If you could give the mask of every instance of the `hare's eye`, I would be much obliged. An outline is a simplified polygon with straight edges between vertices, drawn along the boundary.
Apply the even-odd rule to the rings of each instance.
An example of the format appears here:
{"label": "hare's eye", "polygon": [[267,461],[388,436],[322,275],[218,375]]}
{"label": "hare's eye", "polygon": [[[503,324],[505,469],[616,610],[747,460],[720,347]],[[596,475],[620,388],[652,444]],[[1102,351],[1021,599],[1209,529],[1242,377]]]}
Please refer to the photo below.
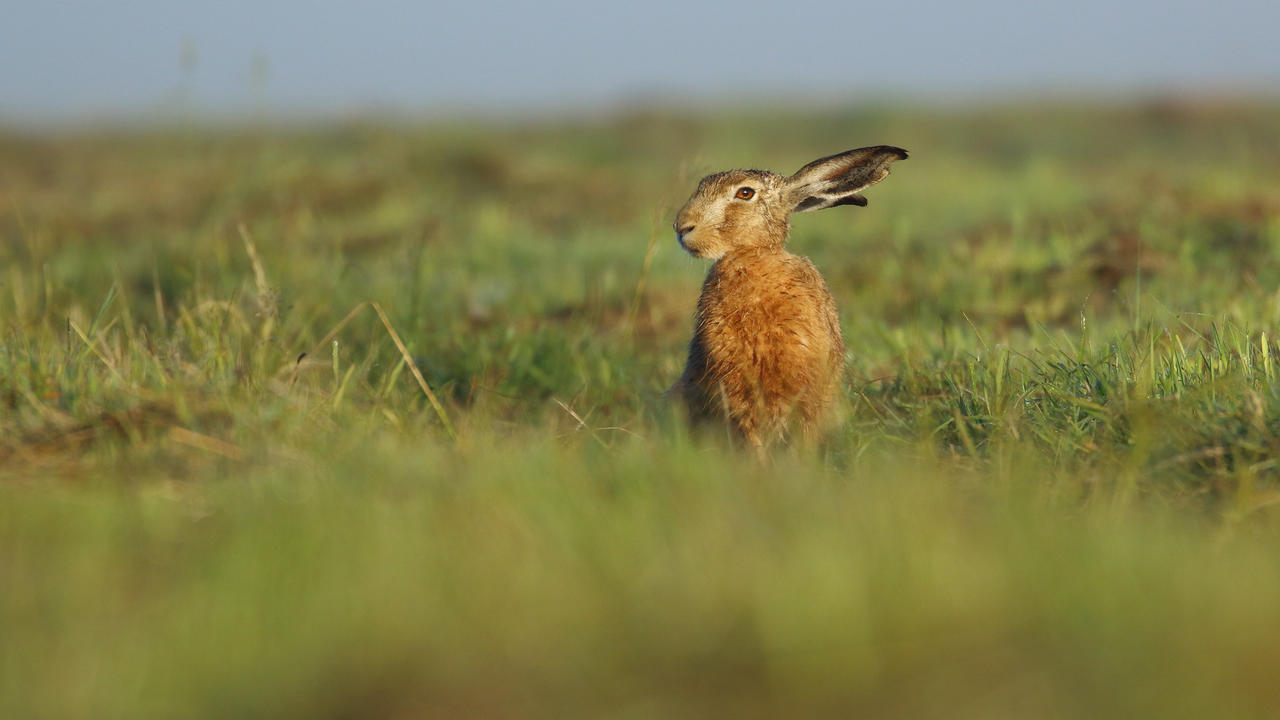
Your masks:
{"label": "hare's eye", "polygon": [[738,189],[735,195],[736,198],[744,200],[749,200],[754,196],[755,190],[749,187],[743,187]]}

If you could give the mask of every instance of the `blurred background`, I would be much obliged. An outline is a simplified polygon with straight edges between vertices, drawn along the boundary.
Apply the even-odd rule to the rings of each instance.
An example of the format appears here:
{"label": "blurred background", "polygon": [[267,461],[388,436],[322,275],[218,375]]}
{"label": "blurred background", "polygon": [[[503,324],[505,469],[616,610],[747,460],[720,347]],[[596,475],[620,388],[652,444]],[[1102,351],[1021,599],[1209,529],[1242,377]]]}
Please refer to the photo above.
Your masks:
{"label": "blurred background", "polygon": [[[1067,718],[1280,718],[1280,147],[1280,1],[1080,0],[1073,2],[516,2],[12,0],[0,15],[0,718],[832,717]],[[789,245],[820,268],[837,303],[849,353],[838,428],[816,453],[782,453],[768,466],[715,441],[692,441],[663,394],[682,373],[705,263],[678,248],[670,221],[703,174],[736,165],[790,171],[821,155],[882,142],[912,151],[862,207],[807,214],[795,222]]]}
{"label": "blurred background", "polygon": [[1270,0],[1227,0],[1212,5],[1191,0],[1085,0],[1071,4],[987,1],[869,3],[838,0],[782,4],[756,1],[687,3],[671,0],[610,4],[575,1],[442,3],[377,0],[365,3],[289,0],[201,3],[139,0],[123,3],[69,1],[10,3],[0,16],[0,121],[10,125],[260,117],[280,119],[471,113],[566,113],[654,103],[682,106],[741,100],[855,102],[869,98],[939,102],[1012,95],[1271,94],[1280,84],[1280,4]]}

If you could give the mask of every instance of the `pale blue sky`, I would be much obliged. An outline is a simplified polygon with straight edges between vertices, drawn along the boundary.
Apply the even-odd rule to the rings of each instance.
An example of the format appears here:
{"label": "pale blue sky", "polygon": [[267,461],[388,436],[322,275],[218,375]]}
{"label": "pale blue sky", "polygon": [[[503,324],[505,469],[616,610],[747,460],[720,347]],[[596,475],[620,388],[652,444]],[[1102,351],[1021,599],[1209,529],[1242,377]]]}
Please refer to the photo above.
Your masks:
{"label": "pale blue sky", "polygon": [[[154,116],[179,111],[205,115],[234,115],[262,110],[280,115],[345,114],[374,110],[426,113],[603,107],[657,97],[669,102],[798,96],[854,101],[888,93],[925,100],[1057,91],[1120,93],[1166,90],[1197,92],[1280,91],[1280,0],[1091,0],[1024,2],[918,0],[688,3],[671,0],[613,3],[560,0],[449,3],[388,0],[223,0],[219,2],[46,0],[13,0],[0,9],[0,121],[33,121]],[[183,69],[183,46],[194,48],[195,63]]]}

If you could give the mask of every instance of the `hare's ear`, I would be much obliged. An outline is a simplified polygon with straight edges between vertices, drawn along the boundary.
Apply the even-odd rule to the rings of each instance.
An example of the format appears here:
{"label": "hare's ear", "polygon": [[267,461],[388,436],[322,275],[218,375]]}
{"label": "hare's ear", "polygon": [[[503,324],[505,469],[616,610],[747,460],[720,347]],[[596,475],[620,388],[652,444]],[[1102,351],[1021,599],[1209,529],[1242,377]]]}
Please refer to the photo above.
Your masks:
{"label": "hare's ear", "polygon": [[889,165],[894,161],[908,158],[906,150],[890,146],[876,146],[856,149],[816,160],[806,165],[786,179],[787,201],[794,213],[845,205],[866,206],[867,200],[859,191],[881,180],[889,174]]}

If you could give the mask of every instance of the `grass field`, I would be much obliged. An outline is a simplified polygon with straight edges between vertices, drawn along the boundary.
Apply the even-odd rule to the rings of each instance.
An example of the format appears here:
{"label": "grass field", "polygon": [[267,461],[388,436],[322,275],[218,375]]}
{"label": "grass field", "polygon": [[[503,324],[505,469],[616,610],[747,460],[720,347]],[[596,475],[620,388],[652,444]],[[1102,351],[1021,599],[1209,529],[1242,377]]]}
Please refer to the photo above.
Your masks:
{"label": "grass field", "polygon": [[[761,110],[694,115],[635,112],[592,121],[0,134],[0,717],[654,717],[1253,718],[1280,714],[1280,105],[1164,102],[1130,106],[1010,105],[987,110],[883,108],[791,114]],[[778,451],[767,466],[715,438],[691,439],[661,395],[680,373],[704,263],[681,253],[668,226],[702,173],[743,165],[789,172],[820,155],[885,142],[912,151],[862,207],[796,217],[791,249],[814,259],[838,300],[849,349],[842,426],[819,449]]]}

